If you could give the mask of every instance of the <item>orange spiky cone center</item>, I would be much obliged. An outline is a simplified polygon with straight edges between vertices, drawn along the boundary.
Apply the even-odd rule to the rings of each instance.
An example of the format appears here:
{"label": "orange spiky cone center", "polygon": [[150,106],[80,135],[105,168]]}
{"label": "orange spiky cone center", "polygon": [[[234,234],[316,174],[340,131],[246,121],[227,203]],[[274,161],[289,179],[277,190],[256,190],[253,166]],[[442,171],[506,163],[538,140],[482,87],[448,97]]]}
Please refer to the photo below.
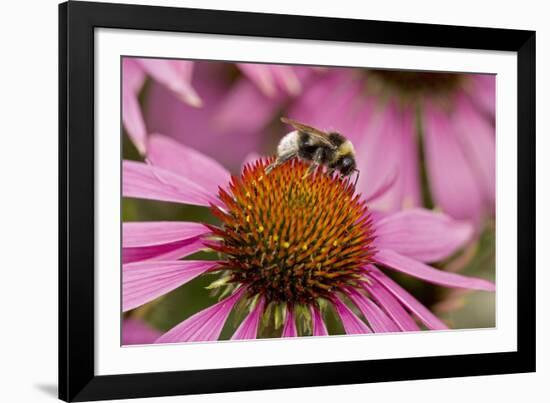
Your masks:
{"label": "orange spiky cone center", "polygon": [[227,190],[220,189],[219,197],[226,207],[211,206],[214,214],[221,219],[223,226],[211,228],[220,241],[212,247],[225,255],[222,268],[229,272],[230,282],[246,286],[250,295],[261,295],[269,302],[284,302],[288,304],[313,304],[317,298],[330,298],[332,293],[342,288],[356,285],[366,265],[372,262],[374,251],[372,222],[366,205],[355,192],[352,184],[335,176],[332,177],[319,170],[307,176],[308,164],[297,159],[277,167],[268,174],[264,171],[270,161],[261,160],[245,167],[240,177],[233,177]]}

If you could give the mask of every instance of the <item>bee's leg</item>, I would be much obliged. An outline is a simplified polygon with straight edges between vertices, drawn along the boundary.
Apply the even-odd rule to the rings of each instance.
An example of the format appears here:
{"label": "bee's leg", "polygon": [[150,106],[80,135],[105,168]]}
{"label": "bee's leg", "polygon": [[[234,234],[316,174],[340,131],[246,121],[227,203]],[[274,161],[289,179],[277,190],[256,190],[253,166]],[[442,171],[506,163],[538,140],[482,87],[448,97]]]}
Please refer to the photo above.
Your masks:
{"label": "bee's leg", "polygon": [[360,171],[357,169],[356,169],[353,171],[357,173],[355,179],[354,184],[354,188],[355,188],[359,179],[359,177]]}
{"label": "bee's leg", "polygon": [[277,157],[277,159],[272,163],[265,168],[265,173],[266,175],[270,173],[274,168],[286,162],[296,156],[296,154],[294,153],[289,153]]}
{"label": "bee's leg", "polygon": [[302,179],[304,179],[311,175],[318,166],[318,164],[317,163],[312,161],[308,167],[307,171],[306,172],[303,176]]}
{"label": "bee's leg", "polygon": [[318,166],[322,164],[325,159],[325,150],[322,148],[318,148],[318,150],[317,148],[313,154],[312,159],[312,160],[306,172],[303,177],[303,179],[304,179],[313,173]]}

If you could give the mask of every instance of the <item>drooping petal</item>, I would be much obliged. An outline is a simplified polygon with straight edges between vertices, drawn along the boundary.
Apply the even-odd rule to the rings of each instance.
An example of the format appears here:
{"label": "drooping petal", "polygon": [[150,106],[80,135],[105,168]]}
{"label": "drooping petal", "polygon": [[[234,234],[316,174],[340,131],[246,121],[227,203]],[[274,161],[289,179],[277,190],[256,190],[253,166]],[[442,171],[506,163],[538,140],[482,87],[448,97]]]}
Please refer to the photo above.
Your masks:
{"label": "drooping petal", "polygon": [[472,74],[468,76],[472,81],[472,85],[470,89],[472,101],[473,101],[486,111],[493,120],[495,115],[496,103],[496,76],[493,74]]}
{"label": "drooping petal", "polygon": [[244,292],[244,288],[240,288],[230,296],[215,304],[195,314],[174,327],[157,339],[155,343],[171,343],[197,341],[210,341],[217,340],[231,311]]}
{"label": "drooping petal", "polygon": [[174,173],[194,183],[198,184],[209,192],[217,195],[218,186],[224,185],[230,180],[230,174],[220,163],[196,150],[186,146],[179,142],[161,134],[154,134],[150,136],[148,154],[148,159],[153,165]]}
{"label": "drooping petal", "polygon": [[428,174],[430,181],[431,191],[437,206],[441,207],[445,212],[458,219],[470,219],[477,223],[483,210],[483,204],[482,195],[469,162],[464,154],[462,147],[450,121],[450,116],[432,106],[427,105],[423,115],[424,121],[424,141]]}
{"label": "drooping petal", "polygon": [[369,203],[384,195],[388,191],[394,186],[397,181],[398,177],[398,170],[396,169],[391,173],[390,173],[384,181],[379,183],[378,187],[373,189],[369,189],[369,193],[364,195],[364,200]]}
{"label": "drooping petal", "polygon": [[444,214],[422,209],[411,209],[388,215],[376,224],[376,233],[375,246],[379,249],[388,249],[424,262],[431,262],[438,261],[454,253],[470,239],[473,233],[473,228],[469,223],[456,221]]}
{"label": "drooping petal", "polygon": [[258,326],[260,322],[261,316],[263,314],[265,302],[263,297],[260,297],[255,306],[243,321],[233,335],[231,339],[233,340],[242,339],[255,339],[257,336]]}
{"label": "drooping petal", "polygon": [[284,88],[289,95],[297,96],[302,90],[302,86],[300,81],[297,75],[294,71],[292,66],[270,65],[271,71],[280,87]]}
{"label": "drooping petal", "polygon": [[390,317],[402,331],[415,331],[420,330],[418,326],[409,314],[393,296],[375,280],[371,279],[369,282],[363,283],[364,287],[387,313]]}
{"label": "drooping petal", "polygon": [[372,333],[369,327],[358,317],[352,312],[350,308],[345,305],[337,296],[331,301],[342,323],[347,334],[359,334]]}
{"label": "drooping petal", "polygon": [[328,332],[320,311],[317,307],[311,306],[310,307],[312,322],[312,332],[313,336],[324,336],[328,335]]}
{"label": "drooping petal", "polygon": [[166,170],[139,162],[123,160],[123,197],[130,197],[172,202],[204,206],[209,206],[211,203],[218,204],[215,195],[205,189],[201,186],[185,178]]}
{"label": "drooping petal", "polygon": [[150,246],[169,243],[199,237],[209,232],[208,228],[201,223],[173,221],[163,221],[159,222],[123,222],[123,230],[122,247],[133,247]]}
{"label": "drooping petal", "polygon": [[123,264],[146,260],[177,260],[202,250],[207,247],[201,238],[197,237],[178,241],[170,243],[157,245],[138,247],[122,248],[122,262]]}
{"label": "drooping petal", "polygon": [[401,162],[400,173],[402,196],[401,204],[402,208],[407,208],[419,206],[422,204],[420,173],[419,161],[418,138],[414,111],[412,108],[402,111],[401,122],[401,134],[400,141],[402,146],[401,151]]}
{"label": "drooping petal", "polygon": [[122,121],[128,135],[140,153],[144,154],[146,150],[147,132],[146,127],[139,103],[138,98],[138,94],[143,84],[145,77],[143,70],[139,67],[136,61],[130,58],[123,58],[122,65]]}
{"label": "drooping petal", "polygon": [[361,88],[354,76],[349,74],[349,69],[336,68],[331,70],[329,74],[322,75],[316,80],[297,98],[290,111],[288,116],[299,121],[326,131],[338,131],[342,133],[355,144],[357,139],[363,137],[363,124],[365,120],[370,118],[370,108],[360,96]]}
{"label": "drooping petal", "polygon": [[[232,64],[228,63],[194,62],[193,84],[205,104],[200,108],[194,108],[178,100],[173,93],[164,86],[154,82],[148,88],[148,95],[144,101],[144,116],[150,133],[161,133],[207,155],[228,169],[237,171],[245,155],[250,152],[260,150],[265,138],[278,138],[273,134],[274,128],[263,128],[261,134],[257,131],[245,132],[240,130],[222,131],[216,121],[221,106],[234,84],[228,77],[228,73],[233,70]],[[247,109],[241,109],[241,113],[232,117],[236,121],[241,121],[249,118]]]}
{"label": "drooping petal", "polygon": [[145,81],[145,73],[136,58],[130,57],[123,57],[122,60],[122,75],[123,87],[137,94],[141,89]]}
{"label": "drooping petal", "polygon": [[[389,104],[385,108],[374,114],[367,124],[363,136],[356,142],[356,156],[361,173],[357,186],[358,191],[368,196],[380,189],[385,189],[383,193],[374,197],[370,196],[370,207],[384,211],[398,211],[403,208],[417,206],[420,201],[420,187],[418,175],[418,161],[413,114],[409,111],[400,109],[397,105]],[[390,187],[386,189],[388,179],[395,175],[397,176]]]}
{"label": "drooping petal", "polygon": [[122,99],[122,120],[129,137],[140,154],[144,154],[146,150],[147,134],[145,124],[136,95],[130,92],[123,90]]}
{"label": "drooping petal", "polygon": [[181,77],[188,82],[191,82],[195,65],[195,62],[191,61],[179,60],[172,60],[172,64],[173,68]]}
{"label": "drooping petal", "polygon": [[292,308],[288,307],[287,310],[281,338],[282,337],[297,337],[297,330],[295,322],[295,316]]}
{"label": "drooping petal", "polygon": [[275,80],[271,71],[269,65],[246,63],[238,63],[237,66],[245,76],[249,79],[268,97],[274,97],[277,91],[276,88]]}
{"label": "drooping petal", "polygon": [[144,70],[156,81],[162,84],[177,94],[180,99],[189,105],[195,107],[199,107],[203,104],[201,99],[191,84],[191,79],[192,61],[144,58],[137,59]]}
{"label": "drooping petal", "polygon": [[245,79],[241,79],[234,83],[221,100],[216,114],[211,124],[224,134],[239,132],[252,132],[264,134],[263,129],[281,107],[285,99],[282,95],[278,95],[268,98],[251,82]]}
{"label": "drooping petal", "polygon": [[402,255],[396,252],[389,250],[378,250],[374,258],[379,263],[387,267],[432,283],[453,288],[463,288],[476,290],[495,291],[495,285],[490,281],[478,278],[463,276],[458,274],[436,269],[418,261]]}
{"label": "drooping petal", "polygon": [[122,330],[121,334],[122,338],[121,345],[151,344],[159,337],[161,333],[157,330],[152,328],[144,322],[140,320],[132,318],[128,318],[123,320],[122,325]]}
{"label": "drooping petal", "polygon": [[122,303],[124,312],[137,307],[155,299],[160,296],[165,294],[186,283],[219,264],[215,261],[189,261],[142,261],[123,265],[122,276],[122,284],[123,294]]}
{"label": "drooping petal", "polygon": [[363,295],[353,288],[349,288],[348,291],[348,295],[352,301],[359,309],[363,315],[364,315],[373,331],[377,333],[384,332],[398,332],[399,329],[395,323],[369,298]]}
{"label": "drooping petal", "polygon": [[469,100],[464,97],[460,97],[456,100],[451,123],[461,146],[465,157],[470,165],[479,189],[483,197],[485,203],[485,207],[494,214],[495,206],[496,156],[495,129],[491,123],[475,108]]}
{"label": "drooping petal", "polygon": [[[298,98],[296,100],[288,114],[289,117],[308,124],[311,125],[318,125],[318,122],[314,121],[315,117],[318,112],[316,105],[320,108],[328,104],[328,100],[325,94],[329,94],[334,89],[337,84],[337,77],[332,78],[330,75],[325,75],[314,81],[302,95]],[[322,126],[316,126],[320,128]]]}
{"label": "drooping petal", "polygon": [[429,329],[438,330],[444,330],[448,328],[443,322],[432,313],[428,309],[405,290],[392,280],[377,269],[374,269],[370,275],[378,280],[379,283],[383,286],[391,293],[405,306],[423,322]]}

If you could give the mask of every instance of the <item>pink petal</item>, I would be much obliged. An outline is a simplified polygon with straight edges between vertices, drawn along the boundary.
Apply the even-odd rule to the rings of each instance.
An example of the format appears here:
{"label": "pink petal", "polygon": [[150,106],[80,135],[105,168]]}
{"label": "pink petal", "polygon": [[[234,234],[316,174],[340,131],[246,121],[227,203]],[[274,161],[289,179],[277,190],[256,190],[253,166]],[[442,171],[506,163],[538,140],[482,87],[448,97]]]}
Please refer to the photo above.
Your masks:
{"label": "pink petal", "polygon": [[193,74],[193,71],[196,63],[192,61],[178,60],[172,60],[172,65],[173,69],[181,75],[186,82],[191,82]]}
{"label": "pink petal", "polygon": [[470,165],[464,153],[448,116],[435,108],[428,105],[424,114],[424,137],[426,153],[426,159],[432,194],[436,202],[445,212],[458,219],[470,219],[478,223],[482,210],[482,195]]}
{"label": "pink petal", "polygon": [[287,93],[294,96],[299,95],[302,90],[302,86],[300,81],[297,75],[293,70],[293,66],[271,65],[271,71],[279,85],[286,90]]}
{"label": "pink petal", "polygon": [[210,231],[202,224],[193,222],[165,221],[163,222],[127,222],[123,223],[123,236],[122,243],[123,247],[134,247],[149,246],[169,243],[199,237]]}
{"label": "pink petal", "polygon": [[[351,106],[358,93],[358,89],[353,76],[349,74],[349,70],[345,69],[334,69],[328,74],[323,75],[313,82],[301,96],[297,98],[289,114],[290,117],[323,130],[337,130],[344,131],[353,120],[350,115],[355,111]],[[346,129],[346,135],[349,135]]]}
{"label": "pink petal", "polygon": [[123,160],[123,196],[188,204],[206,206],[219,203],[214,194],[208,191],[198,184],[178,175],[166,170],[139,162]]}
{"label": "pink petal", "polygon": [[247,164],[252,164],[254,163],[261,158],[261,155],[255,152],[250,152],[252,153],[247,154],[244,159],[241,166],[241,172]]}
{"label": "pink petal", "polygon": [[123,89],[122,98],[122,116],[123,124],[127,132],[129,137],[142,156],[146,150],[146,144],[147,134],[145,124],[138,101],[136,94],[127,91]]}
{"label": "pink petal", "polygon": [[383,332],[396,332],[400,330],[395,323],[369,298],[359,293],[356,289],[350,288],[348,291],[348,296],[366,318],[374,332],[378,333]]}
{"label": "pink petal", "polygon": [[415,115],[416,111],[411,108],[403,111],[401,123],[401,165],[400,170],[401,174],[400,178],[401,180],[402,196],[401,205],[405,208],[420,206],[422,204],[421,199],[421,191],[419,159],[418,140]]}
{"label": "pink petal", "polygon": [[192,182],[198,184],[212,194],[218,194],[218,186],[224,185],[230,181],[230,174],[223,166],[213,159],[164,135],[158,134],[154,134],[150,136],[149,145],[148,158],[152,165],[174,173]]}
{"label": "pink petal", "polygon": [[124,345],[147,344],[151,344],[160,336],[160,332],[152,328],[144,322],[140,320],[132,318],[129,318],[122,321],[122,340],[121,344]]}
{"label": "pink petal", "polygon": [[242,339],[255,339],[257,336],[258,327],[260,322],[261,316],[263,314],[265,302],[263,297],[260,297],[256,305],[243,321],[239,327],[233,335],[231,339],[233,340]]}
{"label": "pink petal", "polygon": [[138,99],[138,94],[144,82],[144,74],[134,59],[124,58],[122,64],[122,118],[124,126],[130,138],[140,153],[144,155],[146,148],[147,132]]}
{"label": "pink petal", "polygon": [[215,261],[145,261],[143,262],[131,263],[123,265],[122,278],[123,276],[123,312],[128,311],[155,299],[160,296],[165,294],[186,283],[219,264]]}
{"label": "pink petal", "polygon": [[398,170],[396,169],[391,173],[390,173],[384,181],[380,182],[377,188],[370,189],[370,193],[364,195],[364,200],[368,203],[372,202],[385,194],[396,184],[398,177]]}
{"label": "pink petal", "polygon": [[495,129],[467,99],[461,97],[457,99],[451,122],[466,159],[469,163],[473,173],[479,189],[490,212],[494,213],[496,169],[496,158]]}
{"label": "pink petal", "polygon": [[214,118],[213,125],[225,134],[237,132],[251,132],[260,133],[281,107],[284,100],[283,96],[274,96],[270,98],[266,98],[251,82],[245,79],[240,79],[229,89],[221,101],[216,114]]}
{"label": "pink petal", "polygon": [[241,72],[257,86],[267,97],[274,97],[277,91],[276,89],[275,80],[269,67],[269,65],[255,64],[238,63],[237,65]]}
{"label": "pink petal", "polygon": [[203,104],[201,99],[192,86],[190,74],[192,67],[189,65],[194,62],[188,61],[161,59],[155,59],[144,58],[137,59],[144,70],[156,81],[164,85],[178,95],[181,100],[191,106],[199,107]]}
{"label": "pink petal", "polygon": [[[396,105],[390,104],[373,116],[364,129],[364,135],[356,142],[356,157],[361,174],[357,185],[358,191],[369,196],[371,200],[370,207],[384,211],[398,211],[405,207],[417,206],[420,202],[420,187],[418,173],[418,157],[416,143],[416,137],[413,114],[411,110],[400,108]],[[391,185],[387,186],[388,178],[398,175]],[[372,196],[373,193],[378,193],[379,188],[386,190],[380,195]]]}
{"label": "pink petal", "polygon": [[411,295],[396,283],[377,269],[372,271],[371,272],[371,276],[377,279],[380,284],[381,284],[401,302],[405,306],[423,322],[429,329],[440,330],[449,329],[446,325],[423,305]]}
{"label": "pink petal", "polygon": [[287,308],[287,312],[281,337],[297,337],[297,331],[295,321],[294,313],[292,309],[291,308]]}
{"label": "pink petal", "polygon": [[415,331],[420,330],[418,326],[409,314],[393,296],[377,282],[372,280],[367,283],[363,283],[364,288],[366,289],[402,331]]}
{"label": "pink petal", "polygon": [[320,311],[319,309],[313,306],[310,306],[311,315],[312,321],[312,330],[313,336],[324,336],[328,335],[328,332]]}
{"label": "pink petal", "polygon": [[473,233],[473,228],[469,223],[456,221],[444,214],[422,209],[411,209],[388,215],[377,223],[375,245],[379,249],[388,249],[424,262],[432,262],[441,260],[455,252],[469,240]]}
{"label": "pink petal", "polygon": [[375,256],[376,261],[387,267],[404,273],[424,280],[433,283],[448,287],[490,291],[495,291],[495,285],[491,282],[486,280],[473,277],[468,277],[453,273],[433,268],[425,264],[390,250],[379,250]]}
{"label": "pink petal", "polygon": [[128,57],[124,57],[122,60],[122,78],[123,84],[130,92],[138,93],[141,89],[145,81],[145,72],[144,72],[136,58]]}
{"label": "pink petal", "polygon": [[494,120],[496,105],[496,76],[493,74],[472,74],[468,76],[473,80],[473,86],[471,96],[473,101],[478,104],[490,114]]}
{"label": "pink petal", "polygon": [[350,308],[345,305],[337,296],[332,301],[333,306],[334,306],[347,334],[359,334],[372,333],[372,332],[365,323],[352,312]]}
{"label": "pink petal", "polygon": [[244,288],[241,288],[225,299],[193,315],[171,329],[156,340],[156,343],[170,343],[199,341],[210,341],[217,340],[231,311],[244,292]]}
{"label": "pink petal", "polygon": [[[360,96],[361,88],[356,85],[356,80],[348,76],[341,76],[341,79],[334,82],[330,80],[324,80],[320,88],[315,87],[304,92],[304,94],[297,98],[298,105],[293,109],[291,117],[326,131],[336,131],[345,135],[353,143],[357,145],[357,139],[363,137],[366,123],[372,116],[372,104]],[[318,98],[320,95],[323,99]]]}
{"label": "pink petal", "polygon": [[177,260],[205,249],[206,247],[201,238],[191,238],[166,244],[138,247],[122,248],[122,262],[123,264],[146,260]]}
{"label": "pink petal", "polygon": [[[164,86],[154,83],[148,88],[148,95],[144,105],[144,115],[150,133],[161,133],[209,156],[230,169],[238,170],[245,155],[251,151],[260,150],[262,140],[272,132],[263,130],[261,137],[257,131],[248,133],[234,130],[230,132],[220,130],[215,123],[219,112],[219,107],[232,87],[234,83],[227,81],[227,75],[233,67],[228,63],[195,62],[193,76],[193,82],[205,104],[200,108],[191,107],[181,102]],[[239,115],[233,117],[234,121],[242,121],[248,119],[248,110],[242,109]]]}
{"label": "pink petal", "polygon": [[176,260],[205,248],[200,237],[206,234],[210,231],[202,224],[190,222],[127,222],[123,224],[123,249],[122,251],[123,263],[129,263],[137,261],[151,259]]}

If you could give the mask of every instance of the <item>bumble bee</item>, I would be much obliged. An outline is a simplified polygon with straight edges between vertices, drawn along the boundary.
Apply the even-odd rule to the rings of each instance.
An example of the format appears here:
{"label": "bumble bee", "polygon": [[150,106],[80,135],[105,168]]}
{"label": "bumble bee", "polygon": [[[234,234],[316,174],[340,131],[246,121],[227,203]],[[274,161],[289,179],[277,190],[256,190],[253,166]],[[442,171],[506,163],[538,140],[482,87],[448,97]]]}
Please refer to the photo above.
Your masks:
{"label": "bumble bee", "polygon": [[359,171],[356,167],[355,154],[353,144],[342,135],[336,132],[324,132],[320,130],[288,118],[282,117],[281,121],[297,129],[285,135],[281,140],[277,148],[277,156],[275,161],[266,168],[266,174],[276,167],[290,160],[295,157],[311,162],[306,176],[314,171],[318,166],[322,165],[327,167],[327,172],[330,176],[334,171],[339,171],[341,179],[350,175],[354,172],[357,172],[355,183],[356,185],[359,175]]}

